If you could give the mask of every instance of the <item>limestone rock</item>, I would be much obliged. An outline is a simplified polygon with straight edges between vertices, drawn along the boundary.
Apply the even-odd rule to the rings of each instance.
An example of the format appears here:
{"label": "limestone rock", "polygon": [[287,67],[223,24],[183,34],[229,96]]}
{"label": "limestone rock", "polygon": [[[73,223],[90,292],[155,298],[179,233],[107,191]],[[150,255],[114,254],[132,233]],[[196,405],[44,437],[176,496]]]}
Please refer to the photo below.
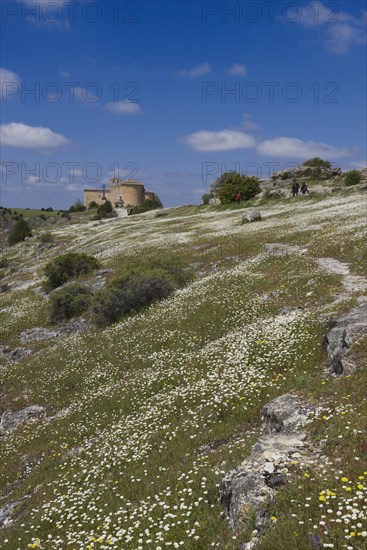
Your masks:
{"label": "limestone rock", "polygon": [[90,331],[92,327],[83,318],[71,320],[63,324],[52,330],[46,328],[40,327],[33,328],[22,332],[19,337],[22,342],[39,341],[57,338],[63,335],[84,334]]}
{"label": "limestone rock", "polygon": [[297,428],[305,424],[308,418],[309,413],[314,411],[313,407],[302,405],[297,397],[290,394],[284,394],[262,408],[261,415],[264,430],[269,433],[280,432],[288,434],[297,430]]}
{"label": "limestone rock", "polygon": [[174,212],[174,209],[170,208],[164,208],[160,209],[157,209],[155,212],[155,216],[156,218],[170,215],[171,214]]}
{"label": "limestone rock", "polygon": [[16,348],[12,350],[8,347],[2,347],[4,348],[0,348],[0,356],[4,357],[7,361],[17,361],[22,358],[32,354],[32,350],[30,350],[23,348]]}
{"label": "limestone rock", "polygon": [[208,204],[211,205],[216,205],[214,206],[221,204],[220,201],[220,199],[216,197],[214,197],[210,199],[209,200]]}
{"label": "limestone rock", "polygon": [[242,220],[243,220],[243,223],[249,223],[262,220],[261,219],[261,214],[259,210],[253,209],[247,209],[249,210],[245,210]]}
{"label": "limestone rock", "polygon": [[22,342],[37,341],[47,340],[50,339],[55,338],[59,335],[56,330],[50,330],[45,328],[39,327],[35,327],[37,328],[30,329],[23,331],[20,335],[20,339]]}
{"label": "limestone rock", "polygon": [[14,432],[18,427],[20,425],[26,422],[37,419],[44,418],[46,414],[46,411],[44,407],[37,405],[32,405],[16,412],[5,411],[1,417],[0,426],[0,432]]}
{"label": "limestone rock", "polygon": [[221,488],[221,502],[227,512],[231,527],[237,531],[245,527],[254,511],[257,517],[260,521],[263,513],[267,510],[268,501],[272,498],[273,492],[266,484],[263,476],[260,473],[246,472],[241,467],[228,473],[223,480]]}
{"label": "limestone rock", "polygon": [[355,371],[359,366],[354,363],[348,362],[349,351],[353,343],[357,341],[361,336],[367,333],[367,303],[362,304],[343,315],[339,319],[331,321],[331,329],[324,338],[323,341],[326,346],[328,357],[328,363],[327,368],[328,374],[335,374],[338,376],[345,374],[350,374]]}
{"label": "limestone rock", "polygon": [[0,508],[0,527],[3,528],[7,527],[13,523],[13,517],[14,513],[19,505],[20,505],[22,501],[20,500],[18,501],[14,501],[6,503],[3,507]]}
{"label": "limestone rock", "polygon": [[309,446],[305,432],[299,431],[300,426],[304,425],[310,413],[315,410],[312,406],[302,403],[298,397],[290,394],[284,394],[263,407],[261,414],[265,435],[261,436],[253,446],[249,455],[238,468],[227,473],[221,484],[221,502],[226,511],[231,528],[237,532],[249,527],[255,516],[255,531],[245,548],[253,548],[260,534],[270,524],[270,517],[269,506],[275,496],[276,490],[286,482],[286,474],[290,456],[300,451],[306,451]]}
{"label": "limestone rock", "polygon": [[279,188],[275,189],[269,189],[266,194],[266,197],[275,199],[284,198],[291,195],[291,191],[289,191],[283,188]]}

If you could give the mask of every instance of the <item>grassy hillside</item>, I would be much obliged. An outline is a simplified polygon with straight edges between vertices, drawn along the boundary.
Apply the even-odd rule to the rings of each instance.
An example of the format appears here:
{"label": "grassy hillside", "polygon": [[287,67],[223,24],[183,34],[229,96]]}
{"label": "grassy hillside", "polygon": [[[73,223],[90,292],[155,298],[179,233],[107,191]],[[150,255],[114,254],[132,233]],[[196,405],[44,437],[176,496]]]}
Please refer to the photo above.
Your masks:
{"label": "grassy hillside", "polygon": [[[317,259],[331,257],[348,264],[351,274],[366,276],[367,266],[365,193],[349,193],[333,196],[262,203],[262,221],[242,226],[240,208],[182,207],[159,219],[149,213],[127,218],[50,227],[56,244],[37,251],[31,240],[6,250],[2,279],[11,289],[0,295],[0,315],[3,344],[32,348],[34,354],[16,363],[1,362],[3,410],[16,411],[33,404],[44,406],[48,412],[45,420],[26,423],[0,438],[2,498],[1,504],[16,502],[14,521],[0,531],[0,548],[101,549],[217,548],[241,549],[249,534],[230,531],[219,502],[219,485],[225,473],[242,462],[258,435],[260,407],[280,394],[294,390],[321,409],[307,428],[314,442],[322,441],[324,463],[292,463],[287,485],[280,489],[273,505],[272,526],[262,539],[259,549],[365,548],[367,532],[367,469],[366,406],[367,368],[344,378],[324,378],[325,351],[319,343],[327,330],[326,322],[363,301],[363,291],[344,288],[342,275],[322,269]],[[81,251],[95,256],[117,276],[133,261],[178,257],[196,273],[193,281],[167,299],[130,316],[107,329],[35,343],[19,343],[19,334],[26,329],[48,325],[47,300],[38,290],[46,261],[67,251]],[[361,364],[366,358],[367,340],[362,336],[354,351]]]}

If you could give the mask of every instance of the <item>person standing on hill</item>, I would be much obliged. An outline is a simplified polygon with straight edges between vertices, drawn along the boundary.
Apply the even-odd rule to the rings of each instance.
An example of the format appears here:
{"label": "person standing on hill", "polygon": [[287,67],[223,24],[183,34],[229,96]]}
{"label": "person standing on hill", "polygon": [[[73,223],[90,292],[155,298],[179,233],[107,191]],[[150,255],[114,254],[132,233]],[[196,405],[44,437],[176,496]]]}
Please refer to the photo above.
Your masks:
{"label": "person standing on hill", "polygon": [[295,179],[293,180],[292,189],[292,193],[293,197],[298,196],[299,190],[299,185],[297,180]]}
{"label": "person standing on hill", "polygon": [[241,194],[242,193],[238,192],[235,197],[235,202],[236,200],[237,204],[240,204],[241,198]]}
{"label": "person standing on hill", "polygon": [[304,194],[308,193],[308,189],[306,184],[304,181],[301,187],[301,191],[302,195],[306,195]]}

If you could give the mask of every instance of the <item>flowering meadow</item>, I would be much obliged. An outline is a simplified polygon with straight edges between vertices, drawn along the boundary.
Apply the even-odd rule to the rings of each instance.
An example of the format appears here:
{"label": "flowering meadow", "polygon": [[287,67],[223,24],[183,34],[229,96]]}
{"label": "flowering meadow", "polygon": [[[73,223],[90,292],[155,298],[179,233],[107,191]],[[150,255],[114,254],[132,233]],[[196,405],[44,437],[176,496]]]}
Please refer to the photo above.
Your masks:
{"label": "flowering meadow", "polygon": [[[6,549],[120,549],[129,550],[174,548],[193,549],[243,549],[248,535],[231,531],[219,501],[219,487],[224,474],[241,463],[260,434],[260,407],[285,392],[295,391],[318,407],[306,426],[311,438],[322,450],[323,460],[290,461],[286,484],[273,503],[272,524],[258,548],[332,548],[365,549],[367,525],[366,490],[367,471],[366,404],[364,391],[367,376],[363,369],[349,378],[324,378],[325,352],[320,344],[328,320],[363,300],[363,292],[344,289],[341,275],[321,268],[316,259],[331,256],[349,264],[352,273],[364,275],[366,220],[362,196],[352,193],[325,198],[263,205],[261,222],[241,225],[241,210],[217,211],[210,208],[177,208],[170,216],[155,219],[150,214],[54,229],[54,237],[62,242],[63,249],[93,254],[118,275],[130,261],[140,257],[180,257],[195,272],[194,280],[168,298],[103,330],[61,337],[38,346],[33,355],[17,363],[1,363],[3,408],[16,411],[34,403],[46,407],[46,419],[23,423],[14,433],[4,433],[0,439],[2,502],[15,502],[14,518],[0,532],[0,547]],[[47,325],[46,304],[36,285],[0,296],[1,312],[6,340],[14,343],[23,329]],[[35,266],[29,252],[18,272]],[[364,356],[367,345],[362,338],[355,353]],[[37,277],[42,278],[42,261],[38,260]]]}

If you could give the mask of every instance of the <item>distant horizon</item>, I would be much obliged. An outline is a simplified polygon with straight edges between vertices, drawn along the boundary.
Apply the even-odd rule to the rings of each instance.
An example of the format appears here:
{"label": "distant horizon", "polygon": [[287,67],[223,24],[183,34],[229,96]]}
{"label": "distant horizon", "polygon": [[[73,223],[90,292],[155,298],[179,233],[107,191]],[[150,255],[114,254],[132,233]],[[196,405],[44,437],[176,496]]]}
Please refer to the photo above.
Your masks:
{"label": "distant horizon", "polygon": [[[65,211],[73,204],[78,200],[83,201],[83,195],[79,196],[71,203],[64,208],[60,207],[55,207],[50,204],[47,206],[34,207],[22,206],[11,206],[0,203],[0,207],[13,209],[32,210],[39,210],[48,208],[52,207],[54,211]],[[189,205],[198,206],[203,203],[200,199],[200,202],[196,203],[173,204],[167,205],[163,204],[163,208],[171,208],[189,206]],[[93,190],[103,190],[103,184],[101,184],[100,187],[96,187],[86,188],[82,191]],[[336,168],[340,166],[336,163],[330,162],[332,168]],[[367,166],[363,168],[358,168],[355,170],[366,170]],[[262,181],[266,181],[271,178],[266,178],[262,179],[258,178]],[[342,170],[342,173],[345,173],[351,170]],[[228,170],[228,172],[236,172],[236,170]],[[210,187],[210,183],[207,190],[209,193]],[[277,172],[282,170],[275,170],[273,174]],[[152,189],[146,189],[149,191],[155,191]],[[140,182],[146,184],[140,180],[135,180]],[[301,162],[298,166],[304,165]],[[132,180],[135,178],[129,178]],[[127,179],[122,181],[128,181]],[[108,192],[108,189],[105,190]]]}
{"label": "distant horizon", "polygon": [[0,67],[1,126],[0,203],[31,206],[52,202],[62,210],[82,196],[84,188],[100,185],[111,177],[137,177],[156,193],[167,206],[198,203],[212,181],[224,171],[234,170],[265,178],[289,163],[299,163],[316,156],[335,162],[344,171],[367,166],[366,119],[366,38],[367,0],[333,2],[305,0],[294,3],[245,2],[139,1],[118,3],[98,0],[92,3],[69,0],[16,0],[1,2],[2,52]]}

